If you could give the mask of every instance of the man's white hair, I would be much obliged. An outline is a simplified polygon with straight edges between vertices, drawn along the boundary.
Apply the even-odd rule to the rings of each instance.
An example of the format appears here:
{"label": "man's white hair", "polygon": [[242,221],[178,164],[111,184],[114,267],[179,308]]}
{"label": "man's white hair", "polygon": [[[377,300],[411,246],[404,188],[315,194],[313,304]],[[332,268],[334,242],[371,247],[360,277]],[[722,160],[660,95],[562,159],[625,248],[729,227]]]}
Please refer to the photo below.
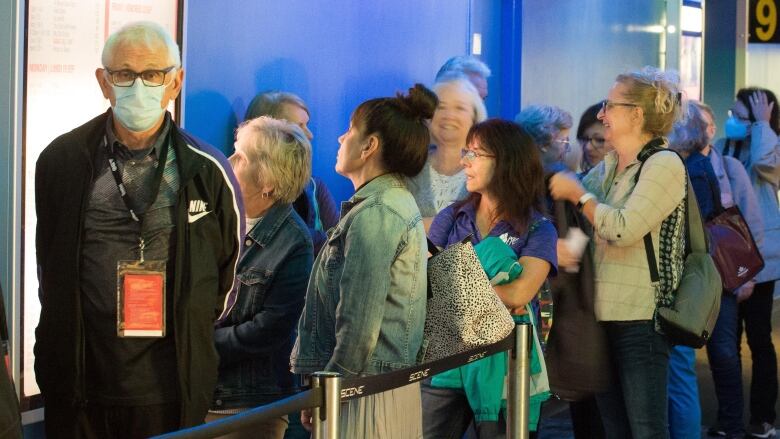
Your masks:
{"label": "man's white hair", "polygon": [[462,56],[455,56],[446,61],[442,66],[436,76],[435,82],[441,82],[446,78],[451,78],[459,75],[476,74],[485,79],[491,76],[491,71],[486,64],[476,57],[468,55]]}
{"label": "man's white hair", "polygon": [[149,47],[159,44],[163,44],[168,49],[168,57],[170,64],[177,68],[181,66],[181,60],[179,48],[175,41],[167,31],[160,25],[156,23],[148,21],[140,21],[127,24],[109,36],[104,46],[101,57],[101,61],[104,67],[108,67],[113,57],[113,52],[117,45],[129,44],[132,45],[143,45]]}

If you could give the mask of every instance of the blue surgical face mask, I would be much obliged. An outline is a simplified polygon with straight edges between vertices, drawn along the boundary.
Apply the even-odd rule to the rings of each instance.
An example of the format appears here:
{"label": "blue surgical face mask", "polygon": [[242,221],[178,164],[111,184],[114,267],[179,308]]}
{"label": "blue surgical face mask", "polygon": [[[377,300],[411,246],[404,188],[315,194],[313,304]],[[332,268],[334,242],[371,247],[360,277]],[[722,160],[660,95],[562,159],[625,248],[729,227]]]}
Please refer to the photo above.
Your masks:
{"label": "blue surgical face mask", "polygon": [[112,85],[115,97],[115,104],[113,107],[113,113],[124,127],[132,131],[139,132],[146,131],[159,121],[165,109],[161,107],[161,104],[167,85],[152,87],[145,86],[140,78],[136,78],[134,84],[130,87],[119,87]]}
{"label": "blue surgical face mask", "polygon": [[730,114],[724,125],[725,134],[727,138],[735,140],[741,140],[746,138],[748,133],[748,124]]}

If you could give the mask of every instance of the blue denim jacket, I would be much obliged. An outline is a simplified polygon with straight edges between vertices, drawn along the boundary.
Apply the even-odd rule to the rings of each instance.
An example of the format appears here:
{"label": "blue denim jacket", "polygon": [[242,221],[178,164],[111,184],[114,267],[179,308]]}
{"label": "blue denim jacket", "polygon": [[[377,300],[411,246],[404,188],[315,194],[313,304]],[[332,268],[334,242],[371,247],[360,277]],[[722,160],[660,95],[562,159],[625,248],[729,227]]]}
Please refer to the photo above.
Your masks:
{"label": "blue denim jacket", "polygon": [[427,246],[419,208],[398,174],[386,174],[375,178],[359,189],[351,199],[342,204],[340,222],[330,231],[328,241],[316,259],[306,296],[306,305],[298,326],[299,333],[291,358],[294,373],[306,374],[322,370],[338,372],[347,377],[378,374],[410,366],[416,363],[422,342],[427,298]]}
{"label": "blue denim jacket", "polygon": [[295,326],[304,304],[304,298],[313,259],[312,241],[306,225],[289,204],[276,203],[245,237],[236,275],[238,288],[236,303],[225,321],[215,331],[215,343],[220,359],[218,380],[211,408],[216,410],[260,405],[280,399],[301,390],[299,384],[289,369],[289,356],[296,336]]}

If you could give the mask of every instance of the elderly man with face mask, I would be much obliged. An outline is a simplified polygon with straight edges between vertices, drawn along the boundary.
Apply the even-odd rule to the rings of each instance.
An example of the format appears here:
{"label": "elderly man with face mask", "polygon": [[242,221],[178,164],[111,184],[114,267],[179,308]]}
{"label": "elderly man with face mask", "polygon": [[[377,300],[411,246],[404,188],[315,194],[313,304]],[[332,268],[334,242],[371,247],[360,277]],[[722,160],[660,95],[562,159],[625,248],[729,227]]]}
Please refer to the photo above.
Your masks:
{"label": "elderly man with face mask", "polygon": [[44,398],[46,428],[48,437],[146,437],[203,422],[216,382],[218,360],[213,341],[213,320],[227,314],[232,303],[233,277],[242,235],[239,188],[224,155],[178,128],[165,108],[180,92],[184,75],[177,45],[166,31],[154,23],[141,22],[127,25],[109,37],[102,52],[102,66],[94,73],[104,97],[109,100],[112,109],[53,141],[42,153],[36,165],[37,256],[40,282],[41,316],[36,332],[35,359],[36,377]]}

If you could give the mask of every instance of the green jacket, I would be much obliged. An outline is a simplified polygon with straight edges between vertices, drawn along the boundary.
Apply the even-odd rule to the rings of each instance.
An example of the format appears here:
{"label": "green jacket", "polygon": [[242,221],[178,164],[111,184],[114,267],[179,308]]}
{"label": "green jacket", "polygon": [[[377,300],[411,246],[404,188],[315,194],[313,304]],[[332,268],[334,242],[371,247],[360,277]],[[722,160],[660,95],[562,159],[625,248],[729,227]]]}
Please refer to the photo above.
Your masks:
{"label": "green jacket", "polygon": [[[507,352],[502,352],[432,377],[432,386],[437,387],[463,389],[477,422],[493,422],[498,420],[500,411],[506,408],[506,397],[504,393],[504,383],[507,372],[508,358]],[[487,237],[474,247],[481,264],[494,285],[501,285],[515,280],[523,271],[516,258],[514,251],[498,237]],[[529,412],[529,429],[536,430],[541,410],[541,403],[549,398],[549,390],[531,394]],[[531,376],[547,374],[540,361],[542,352],[538,349],[539,344],[535,342],[535,347],[531,353]],[[537,333],[536,323],[531,318],[532,313],[529,308],[527,315],[513,316],[516,323],[532,322]]]}

